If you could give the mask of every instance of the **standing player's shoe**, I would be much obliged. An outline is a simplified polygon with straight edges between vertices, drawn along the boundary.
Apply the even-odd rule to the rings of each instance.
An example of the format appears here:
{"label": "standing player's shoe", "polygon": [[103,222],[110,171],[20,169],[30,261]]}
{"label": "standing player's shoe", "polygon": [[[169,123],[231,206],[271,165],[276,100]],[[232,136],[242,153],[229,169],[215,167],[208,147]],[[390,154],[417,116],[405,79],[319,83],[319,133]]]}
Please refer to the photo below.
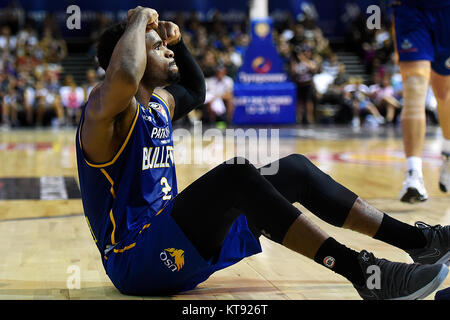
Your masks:
{"label": "standing player's shoe", "polygon": [[440,175],[439,186],[441,191],[444,192],[448,192],[450,189],[450,154],[442,152],[443,162],[442,167],[441,165]]}
{"label": "standing player's shoe", "polygon": [[409,170],[406,174],[402,189],[399,196],[401,201],[409,203],[421,202],[426,201],[428,197],[424,184],[422,176],[415,170]]}
{"label": "standing player's shoe", "polygon": [[[365,300],[410,300],[423,299],[439,288],[447,276],[449,271],[447,266],[443,264],[424,265],[393,262],[383,259],[376,258],[373,254],[363,250],[358,257],[359,263],[365,275],[366,285],[362,287],[353,284],[359,295]],[[379,280],[375,279],[378,274]]]}
{"label": "standing player's shoe", "polygon": [[450,226],[440,226],[442,225],[431,226],[423,222],[419,221],[414,224],[419,229],[420,229],[426,239],[427,243],[425,247],[420,249],[406,250],[406,251],[411,257],[415,263],[426,264],[450,264]]}

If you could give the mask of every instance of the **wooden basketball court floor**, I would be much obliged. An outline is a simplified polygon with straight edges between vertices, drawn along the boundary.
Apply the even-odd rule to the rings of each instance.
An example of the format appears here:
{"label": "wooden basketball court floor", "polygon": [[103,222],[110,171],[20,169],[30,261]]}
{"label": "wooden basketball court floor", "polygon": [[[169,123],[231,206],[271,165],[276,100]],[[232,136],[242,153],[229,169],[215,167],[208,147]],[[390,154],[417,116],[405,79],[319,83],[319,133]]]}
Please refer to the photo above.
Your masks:
{"label": "wooden basketball court floor", "polygon": [[[120,294],[108,279],[84,218],[81,200],[77,197],[63,196],[59,199],[33,197],[45,177],[77,178],[74,129],[55,130],[36,130],[15,130],[0,132],[0,299],[197,299],[301,300],[308,299],[328,299],[337,300],[360,299],[350,283],[342,277],[291,251],[262,237],[263,253],[250,257],[231,267],[218,272],[195,290],[170,297],[131,297]],[[440,158],[440,130],[429,127],[424,154],[424,179],[429,195],[428,202],[414,205],[400,203],[397,199],[403,179],[403,161],[402,142],[397,131],[390,129],[355,133],[347,128],[293,128],[280,131],[280,156],[296,153],[306,154],[319,167],[373,205],[400,220],[411,224],[418,220],[433,224],[450,224],[450,197],[439,192],[438,185]],[[305,209],[299,206],[304,213],[337,240],[356,250],[364,249],[374,252],[375,256],[402,262],[411,262],[410,258],[401,250],[351,231],[332,227],[321,221]],[[180,164],[177,169],[180,190],[213,166],[203,164]],[[441,288],[450,287],[450,276]],[[61,180],[55,179],[53,187]],[[434,299],[433,293],[426,299]]]}

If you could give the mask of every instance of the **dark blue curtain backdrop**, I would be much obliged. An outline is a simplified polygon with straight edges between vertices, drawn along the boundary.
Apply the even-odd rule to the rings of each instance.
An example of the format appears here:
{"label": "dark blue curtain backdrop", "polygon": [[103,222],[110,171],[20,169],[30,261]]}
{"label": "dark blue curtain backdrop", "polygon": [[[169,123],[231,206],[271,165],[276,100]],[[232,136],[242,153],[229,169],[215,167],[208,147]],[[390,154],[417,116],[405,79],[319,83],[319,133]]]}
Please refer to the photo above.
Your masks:
{"label": "dark blue curtain backdrop", "polygon": [[[12,5],[19,5],[28,12],[33,11],[37,12],[42,11],[57,13],[65,13],[67,7],[71,5],[78,5],[82,11],[105,11],[112,12],[125,11],[140,5],[154,8],[162,13],[179,11],[186,12],[190,12],[194,11],[202,13],[204,17],[207,17],[208,13],[215,9],[221,12],[237,11],[247,13],[249,9],[249,0],[168,0],[56,0],[0,0],[0,9]],[[339,36],[344,30],[340,27],[342,15],[344,14],[346,6],[351,3],[356,4],[365,12],[368,6],[375,4],[380,6],[384,12],[387,0],[269,0],[269,9],[271,13],[277,11],[289,11],[295,18],[301,11],[302,3],[307,2],[313,3],[317,11],[319,18],[319,25],[327,36]]]}

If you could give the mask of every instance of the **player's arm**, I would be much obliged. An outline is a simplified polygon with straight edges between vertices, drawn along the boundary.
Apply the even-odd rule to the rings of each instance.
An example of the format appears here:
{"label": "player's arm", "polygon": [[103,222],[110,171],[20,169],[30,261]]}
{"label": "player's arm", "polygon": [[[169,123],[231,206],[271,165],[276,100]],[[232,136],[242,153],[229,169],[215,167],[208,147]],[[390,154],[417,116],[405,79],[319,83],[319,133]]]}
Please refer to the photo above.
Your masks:
{"label": "player's arm", "polygon": [[156,91],[168,102],[171,116],[173,121],[177,120],[186,115],[196,107],[204,103],[206,92],[205,78],[201,69],[187,48],[182,39],[178,26],[172,22],[160,21],[158,27],[158,32],[161,38],[174,53],[174,58],[179,69],[180,75],[180,79],[179,83],[171,85],[163,89]]}
{"label": "player's arm", "polygon": [[100,101],[91,107],[89,111],[90,115],[98,119],[112,119],[126,109],[132,101],[138,89],[139,84],[144,74],[147,62],[145,37],[146,33],[150,27],[156,28],[158,21],[158,14],[154,9],[138,7],[128,12],[128,18],[126,30],[114,49],[109,65],[106,71],[105,79],[99,88],[99,95]]}

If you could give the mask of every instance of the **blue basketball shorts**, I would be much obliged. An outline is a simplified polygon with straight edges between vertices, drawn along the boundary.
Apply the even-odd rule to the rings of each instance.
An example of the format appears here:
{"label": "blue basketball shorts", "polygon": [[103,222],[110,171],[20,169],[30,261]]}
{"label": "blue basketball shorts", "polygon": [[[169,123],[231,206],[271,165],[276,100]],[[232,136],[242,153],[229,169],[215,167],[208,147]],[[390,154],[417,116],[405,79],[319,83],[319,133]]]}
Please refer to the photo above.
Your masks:
{"label": "blue basketball shorts", "polygon": [[144,219],[135,230],[124,239],[108,254],[105,264],[106,272],[117,289],[124,294],[144,296],[151,295],[170,295],[193,289],[200,283],[205,281],[215,272],[236,263],[244,258],[262,251],[259,241],[253,235],[249,229],[244,215],[240,216],[232,226],[223,244],[219,257],[214,261],[205,261],[184,234],[169,214],[173,205],[173,199],[162,211],[159,215]]}
{"label": "blue basketball shorts", "polygon": [[450,6],[437,9],[420,9],[415,7],[402,4],[394,8],[394,17],[395,43],[399,61],[408,61],[427,60],[431,62],[431,66],[434,71],[441,75],[450,75]]}

